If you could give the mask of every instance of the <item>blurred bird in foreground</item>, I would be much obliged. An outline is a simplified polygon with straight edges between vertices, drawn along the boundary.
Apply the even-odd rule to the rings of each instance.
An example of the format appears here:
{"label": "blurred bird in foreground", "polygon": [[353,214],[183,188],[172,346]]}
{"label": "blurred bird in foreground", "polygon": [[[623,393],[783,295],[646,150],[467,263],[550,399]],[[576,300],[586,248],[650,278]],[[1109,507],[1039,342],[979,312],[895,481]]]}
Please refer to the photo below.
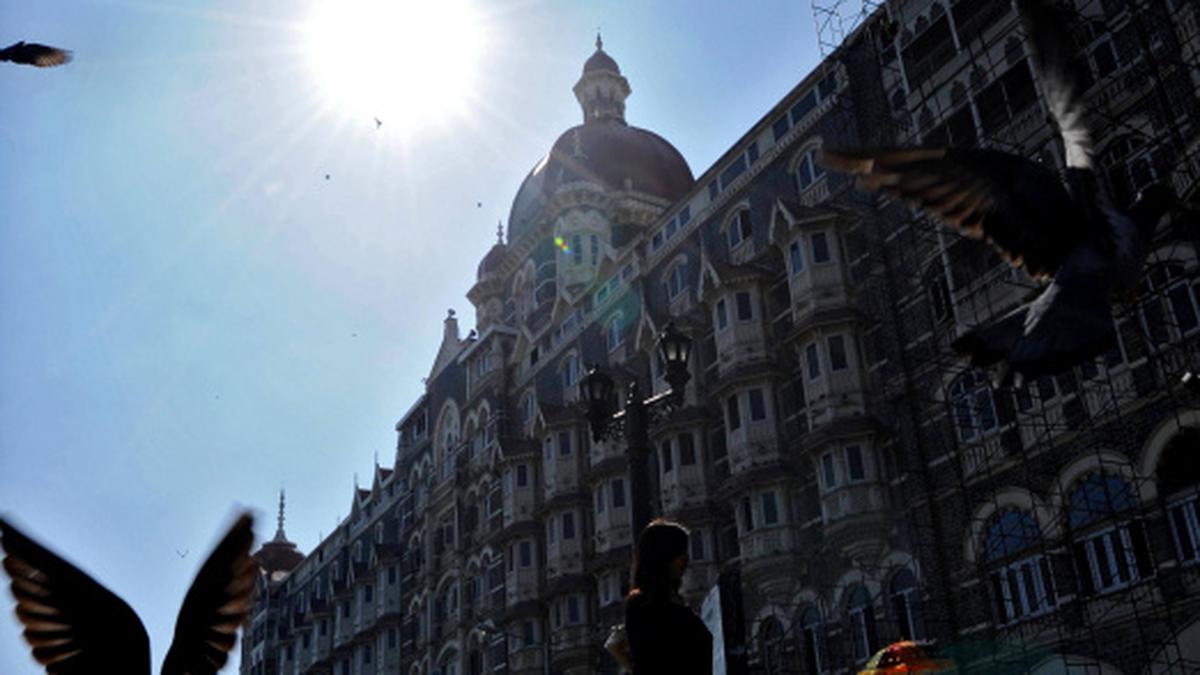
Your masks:
{"label": "blurred bird in foreground", "polygon": [[[34,541],[0,518],[0,534],[5,555],[3,565],[11,580],[11,591],[16,600],[16,615],[24,626],[24,636],[32,648],[32,656],[51,674],[96,674],[147,675],[151,672],[149,639],[142,623],[130,606],[86,574]],[[161,671],[163,675],[213,675],[223,667],[236,641],[237,631],[248,615],[258,570],[250,554],[253,538],[251,515],[241,515],[202,566],[185,597],[176,622],[174,637]]]}
{"label": "blurred bird in foreground", "polygon": [[1024,157],[996,150],[969,148],[908,148],[904,149],[825,151],[819,161],[828,169],[856,174],[859,187],[883,192],[921,208],[959,232],[989,241],[1014,267],[1023,267],[1035,280],[1053,279],[1038,296],[988,326],[978,327],[959,337],[951,346],[977,367],[998,366],[995,384],[1021,383],[1023,379],[1060,372],[1107,351],[1116,342],[1110,297],[1136,291],[1157,223],[1175,204],[1175,195],[1163,184],[1148,185],[1125,212],[1114,209],[1091,167],[1092,138],[1084,122],[1083,84],[1072,62],[1075,53],[1064,10],[1044,0],[1018,0],[1017,4],[1044,97],[1062,137],[1066,156],[1065,184],[1056,172]]}
{"label": "blurred bird in foreground", "polygon": [[21,41],[0,50],[0,61],[5,61],[42,68],[63,65],[72,61],[72,53],[69,51],[45,45]]}

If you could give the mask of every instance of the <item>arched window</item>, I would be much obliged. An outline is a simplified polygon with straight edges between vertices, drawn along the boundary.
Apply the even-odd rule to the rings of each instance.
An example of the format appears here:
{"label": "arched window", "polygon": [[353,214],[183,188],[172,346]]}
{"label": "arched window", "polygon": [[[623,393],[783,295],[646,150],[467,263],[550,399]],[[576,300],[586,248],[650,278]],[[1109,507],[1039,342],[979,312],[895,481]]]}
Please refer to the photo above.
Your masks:
{"label": "arched window", "polygon": [[902,568],[893,575],[889,588],[889,592],[897,626],[897,631],[901,639],[914,640],[923,637],[923,629],[921,617],[921,606],[920,593],[916,583],[915,575],[908,568]]}
{"label": "arched window", "polygon": [[1057,599],[1050,558],[1030,550],[1041,541],[1040,528],[1034,515],[1028,511],[1010,507],[1001,510],[992,516],[985,531],[983,546],[984,558],[994,566],[989,575],[991,592],[998,625],[1004,625],[1047,613],[1055,607]]}
{"label": "arched window", "polygon": [[748,206],[738,210],[726,223],[726,233],[728,245],[730,250],[737,248],[745,242],[753,240],[753,225]]}
{"label": "arched window", "polygon": [[996,410],[992,395],[992,389],[986,377],[980,372],[970,371],[957,378],[949,388],[959,440],[969,442],[980,438],[999,427]]}
{"label": "arched window", "polygon": [[579,374],[579,358],[577,353],[571,352],[564,357],[560,367],[561,380],[563,391],[563,398],[565,402],[577,399],[577,385]]}
{"label": "arched window", "polygon": [[607,325],[606,332],[606,342],[609,352],[613,351],[623,344],[624,340],[624,317],[620,314],[616,314],[611,319]]}
{"label": "arched window", "polygon": [[685,274],[686,270],[686,260],[681,258],[674,262],[668,270],[664,282],[667,291],[668,299],[672,300],[681,295],[686,288]]}
{"label": "arched window", "polygon": [[1101,593],[1122,588],[1154,573],[1154,566],[1141,522],[1131,519],[1118,520],[1121,514],[1134,509],[1139,502],[1131,484],[1122,477],[1095,471],[1078,482],[1070,493],[1067,508],[1067,520],[1072,532],[1084,533],[1075,540],[1073,551],[1080,578],[1081,589],[1084,594]]}
{"label": "arched window", "polygon": [[789,672],[791,669],[784,662],[785,657],[784,646],[784,632],[781,622],[774,617],[768,616],[761,621],[758,636],[758,644],[763,663],[764,672],[769,674]]}
{"label": "arched window", "polygon": [[864,586],[859,585],[850,592],[847,607],[847,617],[849,628],[852,654],[855,662],[863,662],[871,656],[877,645],[877,638],[874,608],[869,591]]}
{"label": "arched window", "polygon": [[823,623],[820,612],[815,606],[809,605],[800,613],[800,624],[805,663],[808,675],[820,675],[826,671],[827,658],[826,653]]}
{"label": "arched window", "polygon": [[809,149],[795,162],[793,170],[796,175],[798,190],[802,193],[806,191],[824,177],[825,173],[824,169],[819,166],[815,160],[820,147],[813,147]]}

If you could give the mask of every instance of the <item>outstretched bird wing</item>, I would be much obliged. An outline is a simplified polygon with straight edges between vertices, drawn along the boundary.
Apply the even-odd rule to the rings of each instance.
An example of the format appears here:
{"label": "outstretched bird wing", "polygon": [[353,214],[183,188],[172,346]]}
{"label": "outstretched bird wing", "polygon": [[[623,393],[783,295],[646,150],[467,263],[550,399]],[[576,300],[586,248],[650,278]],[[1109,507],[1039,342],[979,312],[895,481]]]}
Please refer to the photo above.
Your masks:
{"label": "outstretched bird wing", "polygon": [[1036,162],[1004,152],[986,149],[932,148],[871,150],[823,150],[819,162],[831,170],[855,174],[860,187],[873,191],[881,191],[922,209],[964,234],[989,240],[1015,267],[1024,266],[1031,276],[1039,277],[1053,274],[1075,245],[1086,235],[1085,224],[1076,212],[1070,196],[1056,173]]}
{"label": "outstretched bird wing", "polygon": [[258,569],[249,552],[253,542],[252,515],[242,514],[202,566],[185,598],[177,619],[174,638],[163,665],[162,675],[211,675],[220,670],[236,643],[237,631],[248,616]]}
{"label": "outstretched bird wing", "polygon": [[1084,83],[1074,38],[1069,28],[1069,10],[1061,5],[1042,0],[1017,0],[1017,6],[1027,39],[1026,43],[1039,79],[1043,96],[1063,138],[1067,168],[1091,168],[1092,140],[1084,119],[1085,110]]}
{"label": "outstretched bird wing", "polygon": [[8,61],[20,64],[38,67],[49,67],[62,65],[71,61],[73,54],[69,51],[37,43],[28,43],[21,41],[0,50],[0,61]]}
{"label": "outstretched bird wing", "polygon": [[0,527],[5,555],[3,565],[10,578],[11,590],[17,602],[16,613],[24,628],[24,636],[31,646],[33,657],[52,674],[126,673],[134,675],[151,673],[149,641],[144,626],[129,605],[80,570],[35,542],[1,518]]}

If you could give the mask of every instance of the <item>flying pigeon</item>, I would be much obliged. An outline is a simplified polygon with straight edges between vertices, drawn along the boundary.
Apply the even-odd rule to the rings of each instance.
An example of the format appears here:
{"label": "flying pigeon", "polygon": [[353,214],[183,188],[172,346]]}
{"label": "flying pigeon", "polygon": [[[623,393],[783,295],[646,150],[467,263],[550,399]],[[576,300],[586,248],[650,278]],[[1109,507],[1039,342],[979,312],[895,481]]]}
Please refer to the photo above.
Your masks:
{"label": "flying pigeon", "polygon": [[69,51],[45,45],[21,41],[0,50],[0,61],[7,61],[19,64],[30,65],[42,68],[62,65],[68,63],[72,60],[72,53]]}
{"label": "flying pigeon", "polygon": [[828,169],[856,174],[859,187],[883,192],[921,208],[959,232],[989,241],[1013,267],[1023,267],[1035,280],[1053,279],[1037,297],[989,325],[971,330],[951,344],[957,352],[970,357],[972,367],[998,366],[995,381],[999,385],[1062,371],[1107,351],[1116,342],[1110,296],[1136,290],[1152,237],[1161,218],[1175,205],[1175,195],[1163,184],[1148,185],[1125,212],[1114,209],[1091,167],[1091,136],[1084,122],[1083,87],[1071,61],[1071,42],[1062,11],[1043,0],[1017,0],[1045,100],[1060,131],[1066,154],[1065,184],[1056,172],[1027,158],[992,149],[962,148],[917,148],[876,150],[824,151],[819,161]]}
{"label": "flying pigeon", "polygon": [[[51,674],[119,673],[123,675],[147,675],[151,672],[149,639],[142,623],[130,606],[85,573],[35,542],[4,520],[0,519],[5,569],[11,580],[11,591],[17,602],[16,611],[34,658]],[[223,667],[236,641],[237,631],[248,615],[258,572],[249,552],[253,541],[252,516],[243,513],[202,566],[185,597],[176,621],[174,638],[163,664],[161,675],[213,675]]]}

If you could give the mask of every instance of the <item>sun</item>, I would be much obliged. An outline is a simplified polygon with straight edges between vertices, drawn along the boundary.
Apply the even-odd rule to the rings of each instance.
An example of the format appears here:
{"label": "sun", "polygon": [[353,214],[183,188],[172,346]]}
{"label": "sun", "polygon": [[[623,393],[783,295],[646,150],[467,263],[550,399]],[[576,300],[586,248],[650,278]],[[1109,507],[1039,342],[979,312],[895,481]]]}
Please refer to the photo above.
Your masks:
{"label": "sun", "polygon": [[305,50],[326,104],[346,114],[378,119],[391,127],[410,130],[434,124],[464,112],[475,86],[484,38],[480,16],[467,0],[320,0],[305,25]]}

